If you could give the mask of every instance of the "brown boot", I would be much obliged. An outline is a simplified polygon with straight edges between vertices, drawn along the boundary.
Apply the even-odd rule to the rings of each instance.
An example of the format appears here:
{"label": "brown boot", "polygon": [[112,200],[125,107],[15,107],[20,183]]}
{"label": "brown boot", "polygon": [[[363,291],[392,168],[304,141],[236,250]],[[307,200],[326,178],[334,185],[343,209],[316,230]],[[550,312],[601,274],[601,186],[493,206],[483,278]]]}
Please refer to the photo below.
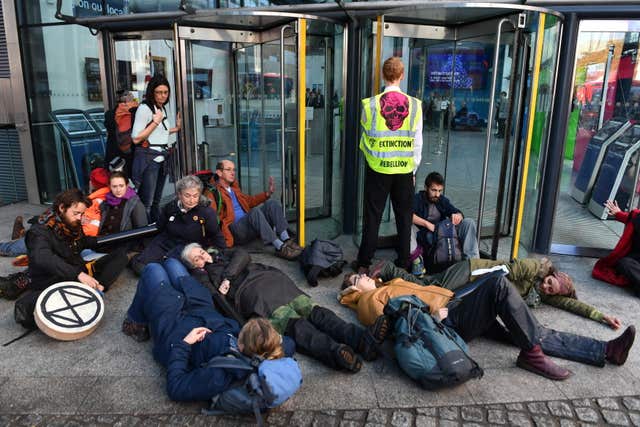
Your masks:
{"label": "brown boot", "polygon": [[15,240],[20,238],[24,236],[25,232],[25,229],[23,223],[23,217],[21,216],[17,216],[14,221],[11,238],[11,240]]}
{"label": "brown boot", "polygon": [[360,356],[356,354],[352,348],[344,344],[341,344],[336,348],[335,353],[336,361],[338,366],[350,372],[355,373],[359,372],[362,366],[362,360]]}
{"label": "brown boot", "polygon": [[290,239],[285,242],[279,250],[276,250],[276,256],[289,260],[294,260],[298,258],[302,253],[302,249]]}
{"label": "brown boot", "polygon": [[568,378],[572,375],[572,372],[564,368],[557,365],[543,353],[540,345],[535,345],[533,348],[527,351],[522,349],[519,355],[516,365],[521,368],[553,380],[564,380]]}
{"label": "brown boot", "polygon": [[611,363],[618,365],[623,365],[626,361],[630,350],[633,344],[635,337],[635,325],[630,325],[620,336],[606,343],[605,354],[605,359]]}

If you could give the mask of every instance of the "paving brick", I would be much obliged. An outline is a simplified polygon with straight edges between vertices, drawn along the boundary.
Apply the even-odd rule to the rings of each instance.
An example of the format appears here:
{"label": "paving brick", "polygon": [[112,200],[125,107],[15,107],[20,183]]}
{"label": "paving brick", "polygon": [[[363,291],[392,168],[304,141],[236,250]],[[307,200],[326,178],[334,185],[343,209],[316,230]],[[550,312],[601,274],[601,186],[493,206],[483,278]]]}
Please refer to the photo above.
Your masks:
{"label": "paving brick", "polygon": [[269,425],[274,426],[283,426],[288,425],[289,420],[291,413],[287,412],[274,412],[269,414],[267,421]]}
{"label": "paving brick", "polygon": [[456,407],[440,407],[442,408],[438,408],[438,412],[440,419],[449,420],[458,420],[459,418],[459,409]]}
{"label": "paving brick", "polygon": [[556,423],[552,417],[538,414],[539,415],[534,415],[532,416],[533,422],[536,427],[555,427]]}
{"label": "paving brick", "polygon": [[549,414],[549,411],[546,405],[546,403],[542,402],[531,402],[533,403],[528,403],[527,406],[528,410],[533,414],[540,414],[544,415]]}
{"label": "paving brick", "polygon": [[560,419],[560,427],[578,427],[578,423],[573,420],[565,419]]}
{"label": "paving brick", "polygon": [[342,418],[345,420],[363,421],[365,420],[367,415],[367,411],[361,410],[359,411],[345,411],[343,414]]}
{"label": "paving brick", "polygon": [[618,411],[603,409],[602,413],[604,420],[609,424],[626,426],[631,424],[627,416],[622,411]]}
{"label": "paving brick", "polygon": [[592,399],[588,399],[584,398],[586,399],[576,399],[571,401],[574,407],[588,407],[592,406]]}
{"label": "paving brick", "polygon": [[505,405],[505,406],[508,411],[522,411],[525,409],[523,404],[521,403],[509,403]]}
{"label": "paving brick", "polygon": [[559,417],[569,418],[573,418],[573,413],[569,404],[565,402],[559,401],[554,401],[552,402],[548,402],[548,406],[552,415]]}
{"label": "paving brick", "polygon": [[415,426],[418,427],[436,427],[437,425],[437,418],[425,415],[419,415],[416,417]]}
{"label": "paving brick", "polygon": [[594,423],[598,422],[600,418],[598,412],[592,408],[584,407],[578,407],[574,408],[576,413],[579,420],[585,422]]}
{"label": "paving brick", "polygon": [[437,408],[433,407],[429,407],[425,408],[416,408],[416,413],[419,415],[425,415],[432,416],[436,416],[437,412]]}
{"label": "paving brick", "polygon": [[309,411],[295,411],[291,416],[289,420],[289,425],[293,427],[308,427],[312,425],[313,420],[314,416],[313,412]]}
{"label": "paving brick", "polygon": [[323,413],[315,414],[313,421],[311,425],[314,427],[337,427],[340,421],[338,417],[329,415]]}
{"label": "paving brick", "polygon": [[639,413],[631,412],[628,415],[631,421],[634,426],[640,426],[640,415]]}
{"label": "paving brick", "polygon": [[505,410],[499,409],[489,409],[487,415],[487,421],[491,424],[506,424],[507,422],[507,413]]}
{"label": "paving brick", "polygon": [[634,397],[623,397],[622,400],[623,405],[629,410],[638,411],[640,411],[640,398]]}
{"label": "paving brick", "polygon": [[368,412],[367,420],[366,418],[367,423],[381,424],[385,425],[387,423],[389,415],[389,411],[384,410],[380,409],[373,409]]}
{"label": "paving brick", "polygon": [[596,400],[598,404],[601,408],[606,409],[615,410],[620,409],[620,406],[616,400],[617,399],[611,398],[598,398]]}
{"label": "paving brick", "polygon": [[478,407],[461,407],[461,415],[462,419],[466,421],[477,422],[484,422],[484,415],[482,409]]}
{"label": "paving brick", "polygon": [[339,427],[359,427],[363,424],[362,423],[361,421],[351,420],[342,420],[339,425]]}
{"label": "paving brick", "polygon": [[439,427],[459,427],[459,423],[457,421],[451,420],[441,420],[443,419],[439,420]]}
{"label": "paving brick", "polygon": [[407,411],[394,411],[392,415],[391,422],[391,426],[396,427],[410,427],[413,425],[413,421],[414,417],[412,413]]}
{"label": "paving brick", "polygon": [[522,412],[508,412],[507,416],[509,424],[513,426],[524,427],[532,426],[531,422],[528,415]]}

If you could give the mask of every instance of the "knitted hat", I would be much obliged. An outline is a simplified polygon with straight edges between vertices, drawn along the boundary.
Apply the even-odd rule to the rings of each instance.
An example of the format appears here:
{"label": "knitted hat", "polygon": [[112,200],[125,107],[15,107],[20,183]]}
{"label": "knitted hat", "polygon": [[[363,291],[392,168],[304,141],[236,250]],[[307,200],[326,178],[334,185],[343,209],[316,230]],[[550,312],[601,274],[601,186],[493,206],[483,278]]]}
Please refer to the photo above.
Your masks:
{"label": "knitted hat", "polygon": [[97,168],[91,171],[90,180],[91,184],[95,190],[108,186],[109,182],[109,175],[108,171],[104,168]]}

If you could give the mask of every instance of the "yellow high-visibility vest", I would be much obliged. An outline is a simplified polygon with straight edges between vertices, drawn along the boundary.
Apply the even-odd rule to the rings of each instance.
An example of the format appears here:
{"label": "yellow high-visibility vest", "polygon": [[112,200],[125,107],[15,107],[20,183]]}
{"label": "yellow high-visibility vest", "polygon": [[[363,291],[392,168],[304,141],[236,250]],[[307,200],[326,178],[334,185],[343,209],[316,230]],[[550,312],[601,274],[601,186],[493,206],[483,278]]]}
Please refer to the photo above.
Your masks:
{"label": "yellow high-visibility vest", "polygon": [[413,172],[414,168],[413,154],[415,134],[418,124],[418,120],[422,120],[422,108],[420,100],[407,95],[400,91],[391,90],[382,93],[374,97],[363,99],[362,104],[361,124],[363,128],[359,147],[362,151],[368,164],[374,171],[385,174],[401,174]]}

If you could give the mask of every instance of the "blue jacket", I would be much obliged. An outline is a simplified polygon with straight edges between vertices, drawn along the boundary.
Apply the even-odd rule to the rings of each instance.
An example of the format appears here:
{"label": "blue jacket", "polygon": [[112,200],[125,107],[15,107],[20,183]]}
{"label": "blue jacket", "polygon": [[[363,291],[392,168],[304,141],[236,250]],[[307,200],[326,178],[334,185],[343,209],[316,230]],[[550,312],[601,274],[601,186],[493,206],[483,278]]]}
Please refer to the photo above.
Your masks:
{"label": "blue jacket", "polygon": [[[428,210],[429,202],[425,191],[421,191],[414,195],[414,214],[424,219],[428,219]],[[434,204],[443,218],[448,217],[455,213],[463,213],[453,205],[446,196],[440,196],[439,200]],[[423,227],[418,227],[422,229]]]}

